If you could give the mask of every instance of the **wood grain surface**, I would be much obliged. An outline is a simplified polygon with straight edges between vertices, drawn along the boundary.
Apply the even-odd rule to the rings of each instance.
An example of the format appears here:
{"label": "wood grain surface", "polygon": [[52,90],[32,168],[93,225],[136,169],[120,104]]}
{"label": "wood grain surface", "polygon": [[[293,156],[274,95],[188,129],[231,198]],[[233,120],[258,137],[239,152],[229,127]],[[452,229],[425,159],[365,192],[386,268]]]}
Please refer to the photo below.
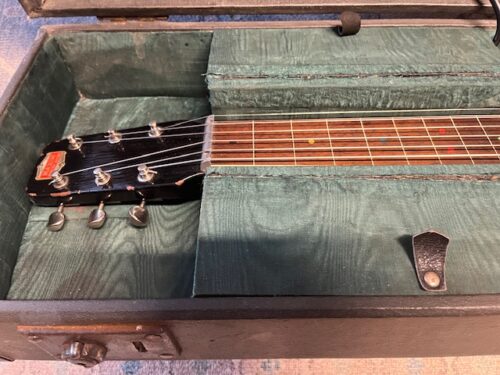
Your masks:
{"label": "wood grain surface", "polygon": [[268,165],[313,165],[353,166],[364,165],[404,165],[493,164],[500,163],[500,118],[496,116],[481,117],[475,116],[443,116],[430,117],[317,119],[222,121],[215,121],[212,130],[212,149],[211,160],[213,165],[245,165],[249,166]]}

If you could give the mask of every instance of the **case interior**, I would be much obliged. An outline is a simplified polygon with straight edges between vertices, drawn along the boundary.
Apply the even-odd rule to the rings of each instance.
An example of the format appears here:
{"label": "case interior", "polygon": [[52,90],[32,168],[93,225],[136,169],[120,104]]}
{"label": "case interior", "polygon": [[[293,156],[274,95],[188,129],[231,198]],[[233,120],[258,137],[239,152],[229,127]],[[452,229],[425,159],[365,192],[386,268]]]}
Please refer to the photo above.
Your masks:
{"label": "case interior", "polygon": [[[204,253],[203,264],[198,263],[195,295],[266,294],[412,294],[412,289],[387,283],[408,278],[418,288],[404,244],[378,230],[379,216],[362,215],[368,227],[345,238],[345,253],[333,254],[312,243],[291,242],[297,221],[289,222],[297,210],[306,212],[295,236],[302,238],[318,235],[313,230],[327,217],[334,221],[334,208],[319,216],[314,208],[323,196],[338,211],[362,199],[367,210],[378,210],[368,204],[373,194],[390,198],[392,188],[403,200],[407,194],[417,206],[431,195],[438,200],[450,193],[458,196],[447,207],[465,202],[458,213],[463,217],[483,217],[473,242],[458,236],[468,257],[458,265],[479,280],[478,289],[457,289],[456,293],[497,293],[493,282],[500,277],[498,216],[494,208],[500,206],[499,182],[418,183],[385,183],[383,193],[368,181],[314,182],[311,189],[284,176],[292,172],[280,171],[271,185],[256,179],[243,183],[234,177],[238,170],[224,169],[232,177],[215,181],[212,177],[221,170],[214,169],[206,181],[199,239],[200,202],[151,207],[152,224],[143,231],[128,227],[126,219],[127,206],[108,207],[109,220],[99,232],[86,227],[85,221],[90,208],[67,208],[68,223],[61,233],[48,233],[44,223],[52,209],[32,206],[24,195],[24,187],[43,145],[68,133],[82,134],[141,125],[148,122],[198,117],[210,113],[241,113],[271,111],[352,109],[356,110],[437,108],[498,107],[500,97],[498,51],[491,42],[489,30],[454,28],[376,28],[362,30],[358,36],[340,39],[331,29],[190,31],[64,32],[51,36],[40,49],[29,72],[4,115],[0,131],[0,174],[4,187],[0,215],[0,296],[10,299],[128,299],[191,297],[197,244],[200,240],[199,255],[207,241],[217,245]],[[287,263],[294,279],[313,280],[317,261],[335,264],[335,255],[352,259],[348,272],[338,273],[333,266],[322,271],[322,279],[335,289],[310,282],[307,287],[268,277],[287,274]],[[251,217],[248,207],[260,208],[258,197],[264,193],[277,199],[284,211],[279,216],[274,203],[264,204],[258,216],[276,229],[267,233],[244,226]],[[243,263],[252,257],[251,241],[259,241],[260,249],[292,249],[297,256],[288,259],[260,252],[257,262]],[[234,264],[251,268],[237,277],[259,277],[260,282],[244,288],[230,273],[222,274]],[[247,242],[236,241],[232,230],[209,231],[210,226],[231,218],[233,229],[241,228]],[[326,250],[344,226],[323,230],[319,236]],[[392,258],[391,270],[399,270],[395,278],[379,266]],[[418,226],[408,222],[396,231],[406,233]],[[244,258],[223,255],[236,246],[235,254],[246,252]],[[487,174],[499,174],[497,166],[480,170]],[[469,220],[452,227],[459,235]],[[224,251],[209,259],[207,255],[218,249]],[[422,193],[418,199],[409,192],[418,189]],[[277,174],[271,168],[261,174]],[[430,206],[423,217],[433,213]],[[311,259],[306,252],[317,251]],[[488,273],[480,267],[488,263]],[[244,213],[229,217],[228,212]],[[362,285],[356,292],[351,285]],[[422,226],[433,220],[421,220]],[[365,288],[372,283],[378,287]]]}

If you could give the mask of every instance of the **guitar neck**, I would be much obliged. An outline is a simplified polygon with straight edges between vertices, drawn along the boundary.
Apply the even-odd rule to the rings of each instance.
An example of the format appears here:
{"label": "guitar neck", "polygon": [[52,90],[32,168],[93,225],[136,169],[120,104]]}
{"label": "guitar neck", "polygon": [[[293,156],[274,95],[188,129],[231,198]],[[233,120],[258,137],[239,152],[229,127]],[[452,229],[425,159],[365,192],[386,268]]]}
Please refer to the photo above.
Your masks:
{"label": "guitar neck", "polygon": [[250,166],[273,165],[310,166],[413,165],[486,164],[500,163],[500,116],[460,116],[373,118],[276,120],[214,121],[211,127],[211,165],[241,165]]}

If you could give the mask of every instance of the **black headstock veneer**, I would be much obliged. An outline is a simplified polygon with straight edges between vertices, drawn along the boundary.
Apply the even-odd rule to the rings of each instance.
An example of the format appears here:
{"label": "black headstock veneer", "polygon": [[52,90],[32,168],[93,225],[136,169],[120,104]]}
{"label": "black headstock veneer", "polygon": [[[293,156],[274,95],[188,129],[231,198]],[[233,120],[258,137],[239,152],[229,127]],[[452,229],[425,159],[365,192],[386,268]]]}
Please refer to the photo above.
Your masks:
{"label": "black headstock veneer", "polygon": [[203,149],[205,140],[206,118],[184,122],[152,123],[148,126],[113,132],[81,136],[73,136],[53,142],[45,148],[40,158],[27,186],[28,197],[36,204],[45,206],[70,205],[87,205],[105,203],[147,202],[158,201],[174,203],[200,198],[202,181],[204,174],[202,164],[204,157]]}

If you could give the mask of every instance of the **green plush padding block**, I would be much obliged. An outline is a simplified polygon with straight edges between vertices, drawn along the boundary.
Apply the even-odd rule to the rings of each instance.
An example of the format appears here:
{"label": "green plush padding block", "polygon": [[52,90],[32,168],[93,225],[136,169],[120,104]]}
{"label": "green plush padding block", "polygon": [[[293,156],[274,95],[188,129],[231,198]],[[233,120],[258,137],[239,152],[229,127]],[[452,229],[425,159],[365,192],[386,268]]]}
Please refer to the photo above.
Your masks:
{"label": "green plush padding block", "polygon": [[[98,231],[87,228],[86,223],[91,207],[69,207],[64,210],[68,220],[61,232],[53,233],[46,230],[46,220],[54,208],[33,207],[27,223],[11,285],[7,298],[19,300],[26,299],[154,299],[188,297],[192,290],[195,249],[198,227],[199,201],[176,205],[160,205],[150,206],[150,223],[146,229],[133,228],[127,222],[127,215],[130,205],[119,205],[106,208],[109,217],[104,227]],[[151,121],[180,120],[204,116],[210,111],[206,98],[139,97],[103,100],[82,99],[74,109],[65,133],[86,134],[105,131],[111,127],[117,129],[141,126]]]}
{"label": "green plush padding block", "polygon": [[[420,289],[412,261],[411,236],[432,228],[451,237],[446,270],[449,295],[500,293],[500,215],[500,189],[498,166],[457,167],[392,167],[377,169],[366,167],[354,168],[276,167],[244,168],[222,167],[212,169],[205,180],[200,220],[194,290],[194,296],[223,295],[417,295],[425,293]],[[453,172],[457,175],[463,174],[476,176],[468,179],[448,179],[443,175]]]}
{"label": "green plush padding block", "polygon": [[34,59],[33,63],[19,90],[0,120],[0,184],[1,188],[0,201],[0,300],[7,294],[12,272],[14,268],[23,233],[31,206],[24,190],[28,178],[43,146],[61,134],[67,122],[78,96],[71,74],[64,63],[54,40],[50,38],[43,46]]}
{"label": "green plush padding block", "polygon": [[136,32],[73,32],[56,36],[65,60],[73,73],[78,88],[82,96],[92,98],[152,96],[204,97],[208,94],[204,78],[206,71],[212,35],[209,31],[174,32],[170,31],[152,32]]}
{"label": "green plush padding block", "polygon": [[127,222],[127,213],[130,206],[119,205],[107,207],[108,218],[102,230],[94,230],[87,227],[87,219],[92,207],[69,208],[65,210],[68,220],[63,230],[52,234],[46,230],[47,217],[54,209],[43,207],[34,207],[31,211],[7,298],[19,300],[59,299],[148,299],[189,297],[191,291],[194,266],[194,252],[197,235],[199,208],[199,200],[185,204],[167,206],[161,205],[148,207],[151,220],[149,226],[143,229],[134,228]]}
{"label": "green plush padding block", "polygon": [[212,107],[216,114],[303,111],[389,109],[468,108],[497,107],[500,102],[500,52],[491,42],[491,36],[488,30],[457,28],[365,28],[355,36],[340,38],[330,28],[299,30],[218,30],[214,32],[207,77]]}

